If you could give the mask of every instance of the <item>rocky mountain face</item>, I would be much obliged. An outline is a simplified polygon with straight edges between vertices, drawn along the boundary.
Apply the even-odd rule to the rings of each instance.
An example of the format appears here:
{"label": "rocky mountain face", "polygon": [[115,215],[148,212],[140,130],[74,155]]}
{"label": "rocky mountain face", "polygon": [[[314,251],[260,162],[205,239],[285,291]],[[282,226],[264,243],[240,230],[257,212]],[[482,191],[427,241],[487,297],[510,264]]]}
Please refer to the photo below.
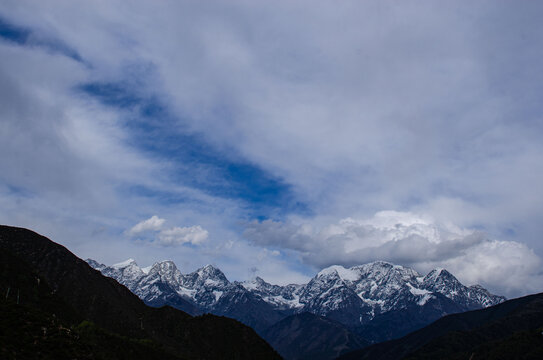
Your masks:
{"label": "rocky mountain face", "polygon": [[[91,266],[126,286],[148,304],[153,305],[169,304],[193,314],[209,312],[234,318],[243,322],[262,334],[267,328],[288,316],[305,312],[325,317],[335,321],[373,342],[377,342],[401,336],[438,319],[443,315],[488,307],[504,301],[504,297],[493,295],[480,286],[466,287],[445,269],[436,269],[424,276],[409,268],[379,261],[346,269],[341,266],[332,266],[322,270],[306,284],[281,286],[269,284],[259,277],[246,282],[230,282],[218,268],[208,265],[189,274],[182,274],[172,261],[158,262],[148,269],[140,269],[133,259],[111,266],[106,266],[89,259],[87,261]],[[402,324],[391,325],[398,316],[404,320]]]}

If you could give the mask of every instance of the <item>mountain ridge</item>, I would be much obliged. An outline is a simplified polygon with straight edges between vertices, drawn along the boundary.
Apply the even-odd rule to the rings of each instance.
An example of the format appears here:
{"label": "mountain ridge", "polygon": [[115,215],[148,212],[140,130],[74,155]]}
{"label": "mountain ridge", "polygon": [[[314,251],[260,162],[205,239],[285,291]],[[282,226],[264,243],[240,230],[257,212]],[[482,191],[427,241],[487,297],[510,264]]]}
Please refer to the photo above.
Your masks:
{"label": "mountain ridge", "polygon": [[[504,301],[505,297],[492,294],[480,285],[465,286],[449,272],[445,269],[440,268],[432,270],[424,276],[412,269],[382,261],[378,261],[346,268],[339,265],[333,265],[321,270],[306,284],[275,285],[268,283],[260,277],[245,281],[236,281],[230,282],[219,268],[209,264],[187,274],[182,274],[172,260],[157,261],[146,274],[133,259],[109,266],[87,259],[86,261],[94,268],[126,284],[128,288],[135,287],[130,281],[151,276],[158,271],[161,280],[177,287],[181,296],[197,297],[191,294],[195,288],[222,288],[231,284],[243,286],[247,291],[261,295],[264,300],[271,304],[284,305],[291,309],[298,308],[317,298],[314,292],[324,295],[319,290],[328,291],[332,281],[334,286],[342,285],[354,291],[359,298],[374,309],[378,304],[383,313],[395,307],[393,302],[379,304],[379,299],[387,296],[386,292],[395,291],[408,292],[421,303],[432,293],[440,293],[456,301],[463,297],[467,299],[466,307],[488,307]],[[220,298],[219,294],[215,294],[215,301],[211,300],[205,307],[210,306]],[[156,270],[157,265],[162,270]]]}
{"label": "mountain ridge", "polygon": [[[306,284],[272,285],[259,277],[246,281],[229,281],[221,270],[212,265],[207,265],[187,274],[182,274],[172,260],[156,262],[146,274],[132,259],[109,267],[88,258],[87,261],[105,274],[125,285],[147,303],[168,303],[175,307],[174,299],[178,299],[183,310],[193,305],[192,311],[208,312],[237,319],[252,327],[261,334],[269,327],[288,316],[306,312],[325,317],[338,322],[372,342],[377,342],[399,337],[430,323],[444,315],[487,307],[503,302],[506,298],[492,294],[480,286],[464,286],[446,269],[436,269],[423,276],[413,269],[381,261],[345,268],[336,264],[321,270]],[[385,326],[385,318],[401,311],[407,320],[406,325],[372,333],[365,329]]]}

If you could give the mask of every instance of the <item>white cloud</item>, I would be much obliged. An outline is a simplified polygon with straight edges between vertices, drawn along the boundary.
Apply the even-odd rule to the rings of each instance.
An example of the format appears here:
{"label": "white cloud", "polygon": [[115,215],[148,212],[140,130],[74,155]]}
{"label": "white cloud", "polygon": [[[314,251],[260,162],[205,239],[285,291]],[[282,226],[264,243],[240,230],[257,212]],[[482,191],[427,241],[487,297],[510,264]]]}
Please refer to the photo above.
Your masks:
{"label": "white cloud", "polygon": [[141,221],[126,232],[130,236],[136,236],[148,232],[153,232],[152,236],[150,237],[150,241],[153,241],[163,246],[175,246],[189,243],[194,245],[198,245],[206,241],[208,238],[209,232],[198,225],[187,227],[175,227],[164,229],[163,226],[166,220],[155,215],[154,214],[151,218]]}
{"label": "white cloud", "polygon": [[143,232],[150,231],[157,231],[161,230],[162,226],[165,222],[165,219],[159,218],[158,216],[154,215],[152,217],[146,220],[140,222],[131,228],[127,233],[132,236]]}
{"label": "white cloud", "polygon": [[201,226],[197,225],[196,226],[186,227],[174,227],[169,229],[161,230],[157,237],[157,240],[160,245],[167,246],[174,246],[183,244],[188,243],[198,245],[202,243],[208,239],[208,231],[204,229]]}
{"label": "white cloud", "polygon": [[524,244],[518,242],[510,241],[487,240],[467,249],[457,257],[452,257],[440,263],[458,277],[469,284],[480,283],[508,296],[516,296],[520,294],[535,293],[543,291],[543,262],[535,253]]}
{"label": "white cloud", "polygon": [[319,268],[335,264],[351,266],[378,260],[383,260],[412,267],[424,273],[441,266],[446,267],[462,281],[468,284],[480,283],[494,291],[508,296],[540,291],[543,283],[542,260],[524,244],[518,242],[489,239],[484,233],[459,227],[450,223],[440,223],[427,216],[422,216],[407,212],[383,211],[368,219],[359,219],[347,218],[323,227],[318,230],[307,224],[296,225],[291,223],[282,223],[269,220],[248,223],[244,235],[253,243],[261,246],[295,250],[304,262]]}

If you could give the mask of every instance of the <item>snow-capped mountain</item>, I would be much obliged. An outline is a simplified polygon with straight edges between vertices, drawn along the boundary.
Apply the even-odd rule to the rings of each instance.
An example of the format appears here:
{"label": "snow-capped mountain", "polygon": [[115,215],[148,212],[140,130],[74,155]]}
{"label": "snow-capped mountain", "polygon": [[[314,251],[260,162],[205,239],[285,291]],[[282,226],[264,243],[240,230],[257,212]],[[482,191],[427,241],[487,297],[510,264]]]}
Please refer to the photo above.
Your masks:
{"label": "snow-capped mountain", "polygon": [[385,314],[406,309],[414,309],[423,313],[427,307],[432,313],[427,322],[449,313],[484,308],[505,301],[504,297],[493,295],[479,285],[466,287],[445,269],[435,269],[424,277],[412,269],[380,261],[353,267],[348,269],[341,266],[332,266],[322,270],[306,284],[281,286],[269,284],[259,277],[245,282],[230,282],[218,267],[208,265],[188,274],[182,274],[172,261],[161,261],[146,269],[141,269],[133,259],[107,267],[89,258],[88,263],[97,270],[126,286],[148,304],[155,306],[170,305],[193,314],[207,312],[233,317],[260,331],[289,315],[306,312],[328,317],[354,329],[362,327]]}
{"label": "snow-capped mountain", "polygon": [[[275,304],[266,301],[256,292],[248,291],[240,282],[230,282],[221,270],[211,265],[207,265],[189,274],[182,274],[173,262],[168,260],[156,263],[151,267],[142,269],[132,259],[110,266],[103,265],[91,259],[87,259],[88,264],[105,275],[115,279],[120,283],[124,285],[149,305],[154,306],[170,305],[193,315],[205,313],[213,313],[234,318],[258,330],[263,330],[292,312],[281,311]],[[275,287],[272,285],[266,284],[266,286]]]}

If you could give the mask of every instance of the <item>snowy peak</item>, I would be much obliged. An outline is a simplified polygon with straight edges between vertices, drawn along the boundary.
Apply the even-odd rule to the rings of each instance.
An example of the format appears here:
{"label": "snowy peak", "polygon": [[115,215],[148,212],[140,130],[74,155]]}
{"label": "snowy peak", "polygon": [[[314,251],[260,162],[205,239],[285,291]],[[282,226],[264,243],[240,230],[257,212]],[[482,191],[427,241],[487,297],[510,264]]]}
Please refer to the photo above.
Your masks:
{"label": "snowy peak", "polygon": [[453,280],[458,281],[451,273],[446,270],[442,268],[436,268],[428,273],[424,278],[424,281],[433,282],[439,281],[439,279],[444,279],[444,281],[455,279]]}
{"label": "snowy peak", "polygon": [[129,266],[137,266],[137,264],[135,260],[131,258],[119,263],[111,265],[112,268],[117,269],[121,269],[125,268]]}
{"label": "snowy peak", "polygon": [[183,285],[189,288],[193,289],[199,287],[219,287],[221,288],[229,285],[230,283],[222,271],[215,267],[211,265],[207,265],[191,273],[184,276]]}
{"label": "snowy peak", "polygon": [[[128,259],[124,261],[113,265],[109,267],[105,267],[102,272],[106,271],[113,274],[118,273],[127,281],[134,281],[142,277],[144,274],[137,264],[134,259]],[[108,275],[112,277],[114,276]]]}
{"label": "snowy peak", "polygon": [[321,278],[325,277],[328,278],[332,277],[336,277],[342,280],[351,282],[356,281],[360,279],[360,274],[355,268],[347,269],[342,266],[338,265],[334,265],[321,270],[316,276],[316,278]]}
{"label": "snowy peak", "polygon": [[504,297],[494,295],[479,285],[468,287],[464,286],[456,277],[446,270],[442,268],[438,268],[433,270],[425,276],[422,282],[422,288],[434,292],[440,293],[471,310],[474,309],[495,305],[506,300]]}
{"label": "snowy peak", "polygon": [[304,305],[299,302],[300,292],[304,286],[302,285],[292,284],[284,286],[274,285],[268,283],[258,276],[254,278],[254,279],[242,282],[235,282],[235,284],[240,285],[249,292],[280,310],[288,310],[299,309]]}
{"label": "snowy peak", "polygon": [[433,270],[424,277],[422,283],[422,287],[428,290],[441,293],[445,295],[449,294],[454,296],[461,292],[465,292],[466,287],[459,282],[457,278],[453,276],[450,272],[442,268],[438,268]]}
{"label": "snowy peak", "polygon": [[164,261],[158,262],[153,265],[149,271],[149,275],[156,274],[160,275],[162,277],[170,277],[174,275],[174,274],[178,272],[178,270],[174,262],[169,260]]}
{"label": "snowy peak", "polygon": [[416,278],[421,276],[419,273],[412,269],[382,261],[378,261],[353,267],[352,269],[355,269],[360,272],[361,276],[365,278],[369,278],[378,282],[388,282],[392,280],[403,282],[412,282]]}
{"label": "snowy peak", "polygon": [[270,289],[273,285],[270,284],[265,281],[261,278],[257,276],[251,280],[243,281],[244,282],[239,282],[239,284],[248,290],[260,290],[258,291],[266,290],[264,291],[270,290]]}
{"label": "snowy peak", "polygon": [[[147,273],[140,269],[142,275],[140,283],[137,286],[137,291],[131,290],[141,297],[140,294],[150,295],[148,293],[152,291],[156,292],[155,285],[160,282],[167,285],[173,289],[177,288],[182,280],[182,275],[176,266],[174,262],[170,260],[157,262],[149,269]],[[156,293],[154,297],[158,296]]]}
{"label": "snowy peak", "polygon": [[99,271],[104,275],[115,279],[121,284],[126,286],[132,291],[133,287],[140,281],[145,274],[138,266],[134,259],[129,259],[111,266],[107,266],[99,263],[91,259],[87,259],[86,261],[90,266]]}
{"label": "snowy peak", "polygon": [[223,272],[214,266],[212,265],[207,265],[195,271],[200,279],[210,280],[214,280],[223,283],[228,284],[229,282]]}
{"label": "snowy peak", "polygon": [[479,285],[473,285],[468,288],[469,297],[475,300],[474,301],[480,304],[485,307],[493,306],[505,301],[506,299],[505,297],[492,294],[486,289]]}
{"label": "snowy peak", "polygon": [[227,281],[227,279],[223,272],[219,269],[215,267],[209,264],[201,268],[196,271],[200,277],[207,278],[215,279],[218,280]]}
{"label": "snowy peak", "polygon": [[92,259],[89,258],[85,260],[92,268],[96,270],[101,271],[107,267],[106,265],[99,263],[96,261]]}

